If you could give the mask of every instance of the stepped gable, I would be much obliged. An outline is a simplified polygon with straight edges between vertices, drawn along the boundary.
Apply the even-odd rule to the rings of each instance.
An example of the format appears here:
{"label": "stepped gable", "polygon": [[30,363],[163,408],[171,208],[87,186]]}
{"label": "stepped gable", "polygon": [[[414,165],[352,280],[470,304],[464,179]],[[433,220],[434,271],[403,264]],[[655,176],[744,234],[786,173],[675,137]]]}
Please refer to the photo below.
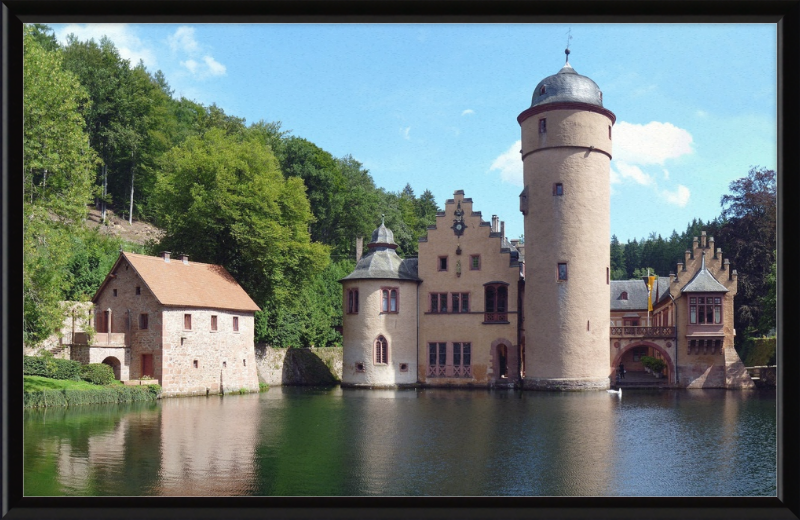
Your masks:
{"label": "stepped gable", "polygon": [[156,257],[126,252],[121,252],[118,260],[93,298],[93,302],[97,301],[98,296],[117,270],[126,262],[133,268],[158,301],[164,306],[210,308],[244,311],[257,311],[261,309],[242,288],[224,267],[218,265],[184,261],[179,258],[173,258],[168,261],[163,257]]}

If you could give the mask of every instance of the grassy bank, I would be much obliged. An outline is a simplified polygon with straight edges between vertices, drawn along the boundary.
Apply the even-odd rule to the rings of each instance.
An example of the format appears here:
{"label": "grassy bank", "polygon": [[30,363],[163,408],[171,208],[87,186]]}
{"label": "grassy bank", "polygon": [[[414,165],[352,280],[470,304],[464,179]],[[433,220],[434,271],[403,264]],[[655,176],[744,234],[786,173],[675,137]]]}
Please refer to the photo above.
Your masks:
{"label": "grassy bank", "polygon": [[64,380],[52,379],[40,376],[24,376],[24,385],[23,404],[24,408],[32,408],[56,406],[72,406],[86,404],[119,403],[156,400],[159,396],[161,389],[159,385],[131,386],[124,386],[118,381],[108,385],[98,385],[83,381]]}

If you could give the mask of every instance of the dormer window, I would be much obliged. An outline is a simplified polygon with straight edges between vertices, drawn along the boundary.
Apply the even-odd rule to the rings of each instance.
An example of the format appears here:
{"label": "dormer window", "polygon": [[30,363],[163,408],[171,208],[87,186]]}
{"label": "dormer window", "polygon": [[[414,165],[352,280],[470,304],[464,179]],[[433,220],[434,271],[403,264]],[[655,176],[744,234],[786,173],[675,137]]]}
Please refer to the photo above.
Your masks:
{"label": "dormer window", "polygon": [[628,293],[625,291],[624,291],[620,294],[619,299],[622,300],[628,300]]}
{"label": "dormer window", "polygon": [[603,96],[602,91],[599,92],[599,97],[601,103],[603,100]]}
{"label": "dormer window", "polygon": [[546,92],[546,86],[544,85],[542,85],[539,93],[540,95],[544,95]]}

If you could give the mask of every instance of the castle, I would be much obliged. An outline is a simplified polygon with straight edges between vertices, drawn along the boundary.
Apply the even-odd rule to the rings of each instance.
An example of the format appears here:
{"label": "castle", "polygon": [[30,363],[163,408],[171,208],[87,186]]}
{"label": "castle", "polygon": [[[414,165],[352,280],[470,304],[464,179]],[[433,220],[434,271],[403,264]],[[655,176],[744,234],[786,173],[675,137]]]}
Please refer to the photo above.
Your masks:
{"label": "castle", "polygon": [[737,288],[737,275],[704,232],[668,279],[610,281],[610,167],[614,114],[603,106],[602,92],[593,80],[576,73],[568,61],[559,72],[542,80],[534,89],[531,106],[520,114],[524,187],[518,204],[524,219],[525,243],[506,239],[502,222],[495,216],[487,223],[461,189],[455,192],[420,242],[418,258],[399,258],[391,231],[383,223],[374,231],[366,253],[351,274],[343,278],[343,385],[369,387],[409,385],[499,387],[518,387],[543,390],[603,390],[615,384],[620,363],[633,374],[644,373],[643,355],[663,360],[666,368],[651,377],[660,384],[673,387],[704,388],[738,388],[754,386],[733,347],[733,301]]}

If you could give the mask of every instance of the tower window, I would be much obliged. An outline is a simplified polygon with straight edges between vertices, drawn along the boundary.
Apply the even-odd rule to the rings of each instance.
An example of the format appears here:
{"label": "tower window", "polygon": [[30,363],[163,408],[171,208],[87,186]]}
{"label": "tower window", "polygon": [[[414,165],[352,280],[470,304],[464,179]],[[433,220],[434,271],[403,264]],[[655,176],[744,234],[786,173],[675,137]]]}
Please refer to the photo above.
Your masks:
{"label": "tower window", "polygon": [[356,289],[349,289],[348,291],[347,314],[357,314],[359,305],[359,295],[357,287]]}
{"label": "tower window", "polygon": [[563,196],[563,184],[561,183],[555,183],[553,186],[553,195],[556,196]]}
{"label": "tower window", "polygon": [[447,271],[448,267],[448,258],[447,256],[443,256],[438,258],[438,270],[441,271]]}
{"label": "tower window", "polygon": [[546,133],[547,129],[546,128],[546,118],[543,118],[539,120],[539,133],[541,134]]}
{"label": "tower window", "polygon": [[562,281],[567,281],[567,264],[565,263],[558,263],[557,268],[557,281],[561,282]]}
{"label": "tower window", "polygon": [[603,95],[602,91],[600,92],[599,93],[599,99],[601,103],[603,100]]}
{"label": "tower window", "polygon": [[384,313],[388,312],[390,313],[394,313],[398,312],[398,288],[382,288],[382,305],[381,309]]}
{"label": "tower window", "polygon": [[611,139],[612,137],[612,128],[610,124],[608,127],[608,138]]}
{"label": "tower window", "polygon": [[384,336],[379,336],[375,342],[375,351],[374,364],[388,364],[388,343]]}
{"label": "tower window", "polygon": [[542,85],[540,89],[540,95],[544,95],[546,92],[546,86],[544,85]]}

